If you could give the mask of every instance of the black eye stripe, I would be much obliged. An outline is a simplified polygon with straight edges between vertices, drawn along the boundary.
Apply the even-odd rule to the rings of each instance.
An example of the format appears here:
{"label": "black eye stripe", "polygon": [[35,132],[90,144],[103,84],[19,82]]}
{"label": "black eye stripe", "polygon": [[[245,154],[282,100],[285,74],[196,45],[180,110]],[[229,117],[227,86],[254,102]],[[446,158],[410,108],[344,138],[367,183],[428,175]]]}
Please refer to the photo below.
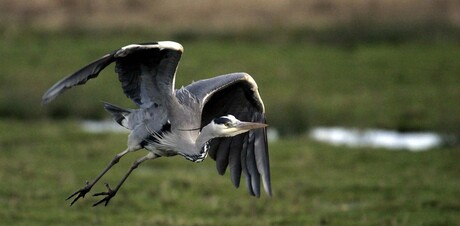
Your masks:
{"label": "black eye stripe", "polygon": [[221,118],[218,118],[214,119],[214,123],[218,124],[222,124],[229,123],[232,121],[227,118],[219,117]]}

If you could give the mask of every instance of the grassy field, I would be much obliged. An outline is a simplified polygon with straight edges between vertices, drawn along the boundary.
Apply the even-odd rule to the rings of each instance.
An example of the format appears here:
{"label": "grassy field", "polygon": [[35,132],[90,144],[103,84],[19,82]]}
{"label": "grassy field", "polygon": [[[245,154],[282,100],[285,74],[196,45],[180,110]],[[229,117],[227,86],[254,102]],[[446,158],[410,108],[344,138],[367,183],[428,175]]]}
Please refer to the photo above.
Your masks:
{"label": "grassy field", "polygon": [[[253,40],[249,38],[228,37],[219,39],[202,37],[198,39],[158,35],[142,32],[126,32],[120,33],[108,32],[96,33],[75,31],[71,33],[63,32],[20,32],[2,36],[0,70],[0,116],[12,118],[29,119],[56,117],[102,118],[107,116],[98,100],[111,102],[125,106],[133,106],[122,94],[112,66],[104,71],[100,77],[84,86],[72,90],[47,107],[40,107],[40,97],[53,83],[91,61],[114,49],[129,43],[168,39],[179,41],[186,47],[178,72],[177,85],[185,85],[194,80],[237,71],[244,71],[253,75],[257,81],[266,106],[270,123],[284,134],[302,133],[311,126],[338,125],[360,127],[378,127],[403,131],[430,130],[460,135],[460,119],[460,88],[460,63],[460,45],[453,39],[393,43],[389,42],[349,43],[353,45],[313,44],[307,40]],[[78,105],[68,104],[77,101]]]}
{"label": "grassy field", "polygon": [[[114,155],[125,147],[125,134],[90,134],[80,131],[78,124],[72,121],[47,121],[33,122],[0,120],[0,225],[249,225],[460,225],[460,164],[460,149],[440,149],[417,153],[362,149],[350,149],[319,144],[303,137],[292,138],[270,144],[272,176],[274,194],[272,198],[264,196],[259,199],[249,196],[243,184],[241,188],[234,189],[228,176],[219,176],[215,170],[214,161],[209,159],[200,164],[192,163],[178,157],[160,159],[145,163],[128,179],[127,183],[107,207],[90,207],[97,199],[89,195],[71,207],[64,199],[98,173]],[[144,153],[134,153],[121,161],[101,182],[116,183],[130,165],[132,161]],[[93,193],[105,190],[102,184],[95,187]]]}
{"label": "grassy field", "polygon": [[[362,148],[354,149],[330,146],[312,141],[304,135],[308,129],[317,126],[375,127],[403,131],[428,130],[460,137],[460,58],[459,3],[455,0],[360,1],[352,0],[265,1],[263,6],[257,1],[216,2],[208,0],[190,1],[66,1],[43,0],[37,1],[5,0],[0,2],[0,160],[0,225],[366,225],[425,225],[460,225],[460,145],[416,153]],[[106,53],[127,44],[158,40],[173,40],[182,43],[185,49],[178,72],[177,86],[185,85],[194,80],[237,71],[249,72],[258,82],[270,125],[284,135],[280,141],[270,144],[273,197],[252,198],[247,192],[243,181],[239,190],[232,186],[228,175],[219,176],[211,159],[199,164],[189,162],[180,157],[164,158],[145,163],[137,169],[108,207],[90,207],[97,199],[89,194],[70,208],[64,199],[97,175],[116,154],[125,148],[126,134],[89,134],[80,130],[78,118],[102,119],[107,117],[100,100],[128,107],[134,106],[121,92],[112,66],[86,85],[69,91],[48,106],[40,106],[41,95],[56,81]],[[100,181],[114,185],[120,179],[134,160],[145,154],[141,151],[126,157]],[[106,191],[102,182],[91,193]]]}
{"label": "grassy field", "polygon": [[[444,148],[418,153],[336,147],[316,143],[303,136],[308,127],[330,125],[389,128],[402,131],[431,130],[460,135],[460,88],[460,64],[460,45],[453,39],[438,39],[395,42],[351,42],[331,44],[310,42],[301,35],[290,39],[254,39],[248,36],[191,37],[187,35],[165,36],[142,32],[59,32],[40,32],[23,31],[16,33],[2,32],[0,50],[0,177],[0,225],[244,225],[460,225],[460,151],[459,147]],[[166,39],[180,41],[186,47],[177,77],[178,86],[184,85],[193,80],[236,71],[247,71],[256,78],[266,105],[270,125],[285,134],[301,134],[270,144],[274,196],[257,199],[250,197],[244,187],[234,190],[228,176],[219,176],[211,159],[197,165],[178,157],[161,159],[146,163],[137,170],[108,207],[90,207],[97,199],[89,195],[71,207],[64,199],[91,179],[125,146],[126,134],[88,134],[80,131],[75,118],[107,118],[98,99],[126,106],[133,106],[121,93],[111,67],[96,80],[70,91],[48,106],[40,106],[41,95],[52,83],[111,50],[129,43]],[[101,182],[116,183],[135,159],[144,154],[139,152],[122,160]],[[101,183],[93,192],[106,190]]]}

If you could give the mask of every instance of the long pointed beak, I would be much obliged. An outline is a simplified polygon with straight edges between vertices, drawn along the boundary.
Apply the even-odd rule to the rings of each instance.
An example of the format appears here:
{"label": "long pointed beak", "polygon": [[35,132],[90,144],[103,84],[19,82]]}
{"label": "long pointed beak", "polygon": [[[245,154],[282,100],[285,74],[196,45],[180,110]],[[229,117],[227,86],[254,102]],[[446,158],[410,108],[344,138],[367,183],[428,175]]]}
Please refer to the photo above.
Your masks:
{"label": "long pointed beak", "polygon": [[235,127],[241,130],[250,130],[260,128],[264,128],[268,126],[267,124],[263,123],[247,122],[239,122]]}

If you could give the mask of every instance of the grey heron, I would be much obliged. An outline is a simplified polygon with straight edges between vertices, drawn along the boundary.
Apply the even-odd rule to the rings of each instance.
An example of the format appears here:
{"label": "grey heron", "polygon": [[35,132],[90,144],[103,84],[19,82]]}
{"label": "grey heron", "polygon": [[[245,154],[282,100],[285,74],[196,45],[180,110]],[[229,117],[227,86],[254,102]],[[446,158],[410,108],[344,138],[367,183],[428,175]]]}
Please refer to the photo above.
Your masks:
{"label": "grey heron", "polygon": [[267,194],[271,197],[271,186],[266,127],[267,127],[264,106],[254,79],[246,73],[232,73],[194,82],[179,89],[175,89],[175,76],[183,48],[181,44],[170,41],[154,42],[128,45],[107,54],[54,84],[43,96],[42,101],[46,104],[71,87],[83,84],[95,77],[106,67],[112,63],[116,63],[115,69],[125,95],[132,100],[139,109],[127,109],[105,102],[104,107],[118,124],[130,130],[126,149],[116,155],[96,178],[69,196],[66,200],[73,199],[70,206],[85,196],[109,169],[128,153],[145,148],[149,153],[135,161],[113,190],[106,182],[107,191],[93,194],[104,197],[92,206],[102,204],[107,205],[116,194],[129,175],[143,162],[165,156],[182,156],[186,159],[195,162],[201,162],[208,154],[215,160],[218,173],[223,175],[228,167],[234,187],[239,187],[241,175],[245,174],[247,189],[251,195],[259,197],[261,180]]}

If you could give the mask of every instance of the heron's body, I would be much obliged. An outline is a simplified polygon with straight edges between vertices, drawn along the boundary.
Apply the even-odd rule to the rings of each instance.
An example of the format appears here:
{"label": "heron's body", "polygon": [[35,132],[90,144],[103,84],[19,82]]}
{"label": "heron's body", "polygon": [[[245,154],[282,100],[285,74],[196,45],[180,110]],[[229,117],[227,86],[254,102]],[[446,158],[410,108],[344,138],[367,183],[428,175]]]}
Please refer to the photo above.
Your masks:
{"label": "heron's body", "polygon": [[245,73],[234,73],[198,81],[179,89],[174,89],[175,74],[183,49],[179,43],[167,41],[142,44],[134,44],[123,47],[93,62],[55,84],[44,95],[43,102],[47,103],[67,89],[82,84],[98,75],[100,71],[113,62],[116,62],[116,70],[124,92],[140,109],[125,109],[106,102],[104,107],[111,114],[115,121],[131,131],[128,137],[127,149],[119,153],[97,178],[69,197],[77,196],[72,203],[83,197],[102,176],[127,153],[145,148],[150,153],[136,161],[114,190],[107,185],[109,191],[95,194],[107,196],[96,204],[109,202],[132,171],[141,163],[147,160],[165,156],[180,155],[193,162],[201,162],[209,154],[216,161],[218,173],[223,174],[229,166],[233,184],[238,188],[241,173],[245,174],[249,192],[253,195],[260,196],[260,179],[267,193],[271,194],[266,128],[263,103],[258,92],[258,87],[252,77]]}
{"label": "heron's body", "polygon": [[[190,114],[190,108],[199,109],[199,105],[192,96],[184,97],[182,94],[181,98],[193,101],[193,102],[186,104],[177,103],[176,113],[166,118],[168,110],[160,106],[152,106],[148,108],[142,108],[133,110],[129,109],[125,109],[106,103],[104,108],[112,114],[114,119],[118,119],[119,124],[131,130],[128,140],[128,147],[135,149],[144,148],[159,156],[167,156],[182,155],[192,161],[201,161],[206,157],[202,154],[206,143],[197,142],[200,134],[200,130],[188,128],[199,128],[201,125],[194,125],[193,122],[200,121],[200,115],[194,114]],[[190,125],[180,130],[176,125]],[[177,89],[176,94],[180,95],[185,91]],[[177,119],[173,115],[180,115],[181,117]],[[174,95],[173,99],[178,99]],[[171,122],[175,122],[173,125]]]}

